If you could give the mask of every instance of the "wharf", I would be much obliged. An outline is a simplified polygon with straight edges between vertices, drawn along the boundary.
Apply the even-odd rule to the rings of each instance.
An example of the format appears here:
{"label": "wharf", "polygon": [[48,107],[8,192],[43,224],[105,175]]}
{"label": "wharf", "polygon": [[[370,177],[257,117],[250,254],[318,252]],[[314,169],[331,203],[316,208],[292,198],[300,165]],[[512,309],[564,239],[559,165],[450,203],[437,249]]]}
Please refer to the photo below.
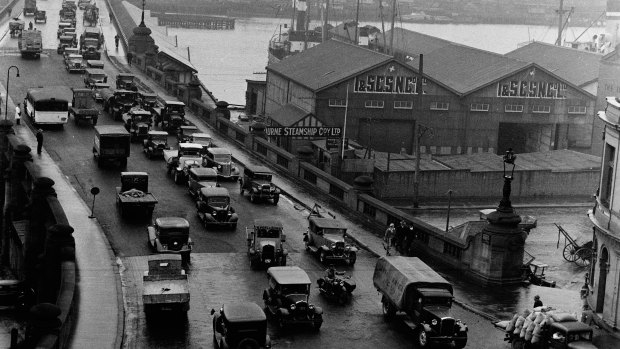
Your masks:
{"label": "wharf", "polygon": [[213,16],[197,14],[179,13],[161,13],[151,12],[152,16],[157,17],[158,26],[165,26],[187,28],[222,30],[234,30],[235,26],[235,20],[236,19],[222,16]]}

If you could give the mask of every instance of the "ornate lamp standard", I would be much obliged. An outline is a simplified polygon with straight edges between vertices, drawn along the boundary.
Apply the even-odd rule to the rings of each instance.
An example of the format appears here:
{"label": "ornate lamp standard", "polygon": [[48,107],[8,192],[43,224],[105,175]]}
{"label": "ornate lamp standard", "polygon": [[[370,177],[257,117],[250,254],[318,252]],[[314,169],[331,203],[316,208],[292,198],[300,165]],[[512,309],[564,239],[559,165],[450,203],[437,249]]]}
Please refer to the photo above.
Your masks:
{"label": "ornate lamp standard", "polygon": [[6,121],[8,114],[8,107],[9,89],[10,75],[9,73],[11,69],[11,68],[15,68],[17,70],[16,77],[20,77],[19,70],[20,69],[16,66],[10,66],[7,70],[7,79],[6,92],[5,111],[5,118],[4,118]]}

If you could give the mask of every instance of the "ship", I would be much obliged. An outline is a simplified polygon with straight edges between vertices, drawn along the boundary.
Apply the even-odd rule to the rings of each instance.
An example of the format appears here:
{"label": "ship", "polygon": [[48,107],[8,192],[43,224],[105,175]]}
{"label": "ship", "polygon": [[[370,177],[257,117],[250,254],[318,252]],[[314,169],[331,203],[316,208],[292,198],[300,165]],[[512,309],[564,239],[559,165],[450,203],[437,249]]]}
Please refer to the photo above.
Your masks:
{"label": "ship", "polygon": [[280,26],[278,33],[273,36],[269,41],[268,54],[268,65],[279,62],[289,56],[293,55],[320,44],[323,40],[322,31],[320,27],[312,30],[308,29],[309,19],[307,15],[307,4],[306,0],[298,0],[295,4],[295,10],[293,14],[292,23],[290,28],[285,24]]}

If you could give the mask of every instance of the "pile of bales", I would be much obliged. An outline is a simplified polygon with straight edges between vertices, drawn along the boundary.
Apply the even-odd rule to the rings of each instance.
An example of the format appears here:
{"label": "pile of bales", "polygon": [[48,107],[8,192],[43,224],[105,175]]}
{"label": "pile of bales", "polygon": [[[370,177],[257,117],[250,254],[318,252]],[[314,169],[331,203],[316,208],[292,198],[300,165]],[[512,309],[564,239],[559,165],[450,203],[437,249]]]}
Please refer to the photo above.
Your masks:
{"label": "pile of bales", "polygon": [[547,307],[537,307],[532,311],[528,310],[524,310],[522,314],[516,313],[508,323],[505,329],[509,342],[520,340],[528,343],[535,344],[541,342],[542,338],[547,335],[546,331],[553,322],[568,322],[577,321],[576,315],[570,313],[557,311]]}

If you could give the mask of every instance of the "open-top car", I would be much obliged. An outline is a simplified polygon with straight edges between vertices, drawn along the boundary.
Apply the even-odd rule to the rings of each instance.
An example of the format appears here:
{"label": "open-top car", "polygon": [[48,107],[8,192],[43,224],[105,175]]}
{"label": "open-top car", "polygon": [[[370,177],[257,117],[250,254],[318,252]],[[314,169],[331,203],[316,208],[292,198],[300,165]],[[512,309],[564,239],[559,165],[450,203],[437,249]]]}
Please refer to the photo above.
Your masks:
{"label": "open-top car", "polygon": [[285,266],[288,252],[284,247],[286,237],[283,233],[283,226],[278,220],[266,218],[261,219],[255,219],[251,231],[246,226],[246,232],[248,248],[248,254],[250,261],[251,268],[256,269],[261,266]]}
{"label": "open-top car", "polygon": [[255,349],[264,348],[271,348],[271,341],[267,331],[267,323],[265,314],[259,305],[252,303],[232,303],[224,305],[217,313],[214,309],[210,310],[213,317],[213,339],[215,348],[217,349],[240,348],[238,349],[249,348]]}
{"label": "open-top car", "polygon": [[146,140],[145,138],[143,142],[143,150],[147,157],[147,158],[151,159],[155,157],[163,157],[163,151],[169,149],[168,142],[167,144],[168,133],[164,131],[154,131],[152,130],[147,133]]}
{"label": "open-top car", "polygon": [[315,330],[319,330],[323,322],[323,310],[319,307],[309,303],[309,298],[311,282],[306,272],[296,266],[282,266],[278,267],[272,267],[267,270],[269,287],[263,292],[263,299],[265,303],[265,312],[267,316],[275,320],[281,329],[291,324],[311,324]]}
{"label": "open-top car", "polygon": [[333,218],[324,218],[318,212],[321,206],[315,205],[308,218],[308,229],[304,236],[304,240],[307,250],[319,256],[319,260],[323,263],[336,260],[343,261],[349,265],[354,265],[358,249],[345,241],[345,237],[347,228],[343,223]]}
{"label": "open-top car", "polygon": [[239,178],[240,173],[239,170],[232,161],[232,154],[230,150],[223,148],[210,147],[203,150],[203,160],[204,158],[203,166],[207,167],[211,167],[217,170],[220,177],[224,179],[237,181]]}
{"label": "open-top car", "polygon": [[193,243],[189,235],[189,223],[186,219],[178,217],[160,217],[155,219],[154,225],[148,226],[148,238],[149,245],[154,252],[164,254],[180,254],[184,264],[189,263],[191,250],[192,252]]}
{"label": "open-top car", "polygon": [[151,128],[152,122],[152,118],[151,113],[139,107],[132,107],[128,112],[123,114],[122,118],[126,129],[130,133],[132,137],[132,141],[146,138]]}
{"label": "open-top car", "polygon": [[201,188],[206,187],[215,187],[219,186],[217,179],[217,173],[214,169],[210,168],[200,167],[190,167],[187,173],[187,179],[188,191],[190,195],[197,201]]}
{"label": "open-top car", "polygon": [[275,186],[272,182],[272,171],[264,166],[256,166],[247,164],[244,170],[244,175],[242,179],[240,179],[240,192],[242,196],[247,189],[250,199],[253,203],[259,200],[271,200],[275,206],[278,203],[280,194],[280,189]]}
{"label": "open-top car", "polygon": [[234,209],[230,204],[230,194],[226,188],[218,187],[204,187],[199,190],[200,193],[196,204],[197,208],[197,213],[206,228],[213,226],[227,227],[233,230],[237,228],[238,216]]}

